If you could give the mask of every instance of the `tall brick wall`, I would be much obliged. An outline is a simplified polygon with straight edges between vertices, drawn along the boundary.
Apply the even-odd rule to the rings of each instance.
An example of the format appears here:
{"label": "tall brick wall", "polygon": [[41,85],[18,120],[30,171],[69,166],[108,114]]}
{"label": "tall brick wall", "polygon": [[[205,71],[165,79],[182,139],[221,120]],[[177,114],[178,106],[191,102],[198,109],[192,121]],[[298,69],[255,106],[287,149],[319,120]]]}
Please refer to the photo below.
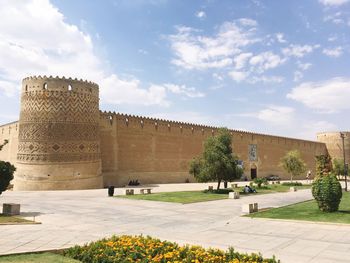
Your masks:
{"label": "tall brick wall", "polygon": [[8,144],[6,144],[0,152],[0,160],[2,160],[10,162],[15,165],[17,157],[18,141],[18,122],[13,122],[8,124],[2,125],[0,127],[0,144],[1,144],[5,141],[3,140],[8,140]]}
{"label": "tall brick wall", "polygon": [[[188,174],[189,162],[193,157],[202,153],[205,139],[217,133],[217,128],[199,125],[141,117],[113,113],[101,112],[100,123],[102,166],[102,171],[104,178],[104,185],[114,185],[118,186],[127,184],[131,180],[137,179],[142,183],[184,183],[187,179],[194,181],[193,177]],[[302,157],[307,165],[307,169],[314,171],[315,165],[314,156],[328,152],[324,144],[317,142],[280,137],[232,130],[234,152],[244,161],[245,173],[250,179],[250,167],[257,167],[258,178],[272,174],[276,174],[286,179],[290,178],[279,165],[281,157],[288,151],[297,149],[302,153]],[[248,149],[249,145],[256,145],[257,153],[257,161],[249,161]]]}

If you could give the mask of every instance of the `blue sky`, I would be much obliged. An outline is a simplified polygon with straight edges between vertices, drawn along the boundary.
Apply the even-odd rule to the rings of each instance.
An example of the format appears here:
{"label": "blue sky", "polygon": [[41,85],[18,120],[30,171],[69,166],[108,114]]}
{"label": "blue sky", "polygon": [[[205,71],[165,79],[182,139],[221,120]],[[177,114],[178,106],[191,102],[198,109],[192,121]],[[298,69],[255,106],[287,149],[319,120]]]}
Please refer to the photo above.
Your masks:
{"label": "blue sky", "polygon": [[0,123],[17,120],[19,112],[19,92],[21,79],[29,75],[54,75],[87,79],[97,82],[100,86],[100,109],[105,110],[204,124],[305,139],[315,139],[316,132],[342,130],[349,130],[347,119],[350,109],[350,0],[270,1],[246,0],[239,1],[225,0],[190,1],[170,0],[111,0],[102,1],[34,0],[22,1],[0,0],[0,106]]}

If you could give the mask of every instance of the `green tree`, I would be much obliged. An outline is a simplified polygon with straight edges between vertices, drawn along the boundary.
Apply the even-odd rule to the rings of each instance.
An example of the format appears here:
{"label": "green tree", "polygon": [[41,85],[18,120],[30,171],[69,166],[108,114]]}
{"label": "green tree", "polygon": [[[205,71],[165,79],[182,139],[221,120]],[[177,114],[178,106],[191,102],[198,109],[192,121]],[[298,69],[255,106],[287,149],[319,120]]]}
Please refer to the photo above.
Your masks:
{"label": "green tree", "polygon": [[281,158],[281,162],[280,164],[284,169],[286,172],[290,174],[291,178],[291,182],[292,182],[294,177],[298,176],[305,172],[306,168],[306,166],[304,162],[301,157],[300,152],[296,150],[292,150],[292,151],[287,152],[285,156]]}
{"label": "green tree", "polygon": [[333,159],[333,163],[332,161],[333,167],[333,171],[336,176],[343,175],[345,174],[344,168],[344,164],[343,160],[337,159]]}
{"label": "green tree", "polygon": [[209,138],[205,141],[204,146],[204,151],[201,157],[195,158],[190,164],[190,173],[193,174],[197,181],[201,182],[218,181],[217,189],[219,189],[221,181],[230,181],[234,179],[239,177],[242,173],[241,169],[237,167],[237,161],[234,156],[232,152],[232,137],[230,133],[227,129],[223,128],[219,130],[218,135]]}
{"label": "green tree", "polygon": [[[10,182],[13,178],[13,173],[14,173],[16,169],[11,163],[3,161],[0,161],[0,196],[2,192],[6,190],[9,185]],[[8,140],[4,140],[4,143],[0,145],[0,152],[4,146],[8,143]]]}

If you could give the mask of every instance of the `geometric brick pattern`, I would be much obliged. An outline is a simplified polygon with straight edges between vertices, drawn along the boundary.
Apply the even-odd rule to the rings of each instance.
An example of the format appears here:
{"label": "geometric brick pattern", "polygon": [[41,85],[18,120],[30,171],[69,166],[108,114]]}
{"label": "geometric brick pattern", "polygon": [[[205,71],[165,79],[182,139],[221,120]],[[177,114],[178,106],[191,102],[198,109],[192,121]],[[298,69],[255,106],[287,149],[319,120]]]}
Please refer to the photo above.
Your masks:
{"label": "geometric brick pattern", "polygon": [[43,78],[28,78],[23,80],[21,102],[21,108],[19,124],[19,140],[17,160],[22,163],[70,162],[96,161],[100,159],[99,130],[99,119],[100,115],[99,110],[98,86],[93,83],[82,81],[54,78]]}

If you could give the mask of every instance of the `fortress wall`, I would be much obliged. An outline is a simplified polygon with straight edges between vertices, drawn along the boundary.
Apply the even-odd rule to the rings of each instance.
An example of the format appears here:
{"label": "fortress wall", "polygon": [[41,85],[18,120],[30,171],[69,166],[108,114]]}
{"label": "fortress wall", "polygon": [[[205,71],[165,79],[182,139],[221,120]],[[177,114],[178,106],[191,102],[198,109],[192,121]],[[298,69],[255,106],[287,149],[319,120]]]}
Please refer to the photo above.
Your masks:
{"label": "fortress wall", "polygon": [[[343,149],[342,140],[340,134],[340,132],[324,132],[322,133],[318,133],[317,136],[318,141],[325,143],[327,147],[329,154],[332,158],[333,159],[338,159],[343,161]],[[350,132],[342,132],[344,135],[345,159],[348,164],[350,163]]]}
{"label": "fortress wall", "polygon": [[[202,153],[205,139],[217,133],[217,128],[207,126],[126,115],[125,114],[101,113],[100,125],[101,131],[102,169],[105,186],[110,185],[118,186],[127,184],[131,180],[137,179],[142,183],[182,183],[189,179],[192,183],[195,179],[188,173],[189,161],[194,157]],[[244,161],[245,173],[250,179],[250,167],[257,167],[259,177],[276,174],[286,179],[290,178],[279,166],[280,158],[288,151],[296,149],[300,151],[308,169],[314,171],[315,166],[314,155],[325,154],[327,150],[324,143],[302,140],[232,130],[233,142],[233,151]],[[257,161],[249,161],[248,150],[248,144],[257,144]]]}
{"label": "fortress wall", "polygon": [[3,144],[4,140],[8,140],[9,142],[3,148],[0,152],[0,160],[11,162],[12,164],[16,164],[17,153],[18,145],[18,122],[13,122],[8,124],[2,125],[0,127],[0,144]]}
{"label": "fortress wall", "polygon": [[[250,133],[241,133],[235,130],[233,138],[233,151],[244,161],[245,173],[249,179],[250,172],[250,168],[255,166],[257,167],[258,177],[263,177],[271,174],[278,175],[284,179],[289,179],[289,175],[280,166],[280,160],[288,151],[295,150],[299,150],[303,159],[306,164],[307,170],[311,170],[314,176],[315,167],[316,163],[315,162],[314,155],[326,154],[327,150],[325,144],[317,142],[274,136]],[[257,161],[250,161],[248,154],[248,144],[257,144]],[[300,179],[305,178],[302,175]]]}

